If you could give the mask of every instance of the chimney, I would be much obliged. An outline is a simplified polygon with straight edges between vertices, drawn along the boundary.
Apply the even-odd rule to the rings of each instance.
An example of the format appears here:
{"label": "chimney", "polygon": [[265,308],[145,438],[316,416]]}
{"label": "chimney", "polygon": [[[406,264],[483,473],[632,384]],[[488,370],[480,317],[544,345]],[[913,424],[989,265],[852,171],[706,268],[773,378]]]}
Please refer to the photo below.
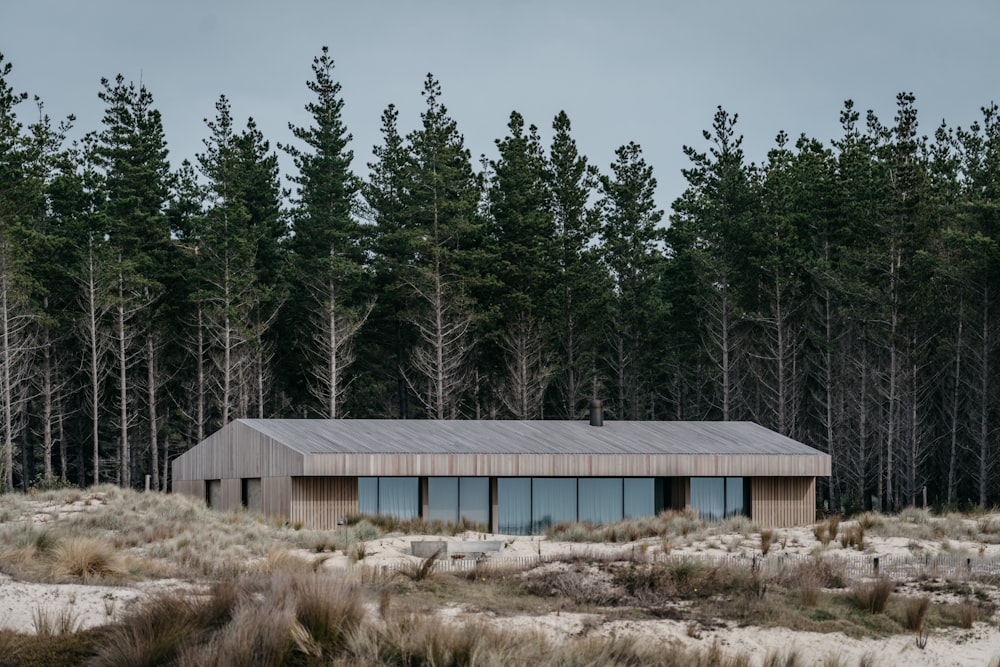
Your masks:
{"label": "chimney", "polygon": [[602,401],[598,399],[592,399],[589,404],[590,410],[590,425],[599,427],[603,425],[603,408]]}

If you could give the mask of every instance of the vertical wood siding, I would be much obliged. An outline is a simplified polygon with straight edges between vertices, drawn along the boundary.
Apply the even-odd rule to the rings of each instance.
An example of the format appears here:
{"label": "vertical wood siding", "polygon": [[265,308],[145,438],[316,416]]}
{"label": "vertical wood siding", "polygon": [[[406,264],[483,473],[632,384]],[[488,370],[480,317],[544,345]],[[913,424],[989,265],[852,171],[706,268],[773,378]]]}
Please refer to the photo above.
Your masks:
{"label": "vertical wood siding", "polygon": [[290,519],[294,522],[302,522],[305,526],[316,529],[333,529],[338,525],[338,521],[350,514],[358,512],[358,479],[353,477],[293,477],[291,481],[291,510]]}
{"label": "vertical wood siding", "polygon": [[262,512],[267,516],[289,518],[291,514],[291,477],[261,477]]}
{"label": "vertical wood siding", "polygon": [[302,475],[303,456],[241,422],[233,422],[175,459],[172,464],[172,477],[179,480],[252,478]]}
{"label": "vertical wood siding", "polygon": [[815,477],[753,477],[751,481],[751,519],[763,527],[785,527],[806,525],[815,522]]}
{"label": "vertical wood siding", "polygon": [[221,502],[219,509],[229,511],[239,509],[242,505],[242,487],[240,479],[221,479]]}

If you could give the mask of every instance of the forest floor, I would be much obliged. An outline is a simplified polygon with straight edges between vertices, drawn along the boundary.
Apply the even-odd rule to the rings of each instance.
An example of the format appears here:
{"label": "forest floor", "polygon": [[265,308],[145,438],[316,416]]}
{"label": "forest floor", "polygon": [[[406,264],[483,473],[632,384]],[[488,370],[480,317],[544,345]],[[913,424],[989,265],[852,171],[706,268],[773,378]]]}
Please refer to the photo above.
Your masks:
{"label": "forest floor", "polygon": [[[741,518],[709,525],[683,512],[606,528],[560,525],[541,537],[487,535],[455,526],[408,524],[406,530],[427,528],[429,534],[406,533],[375,518],[331,531],[312,531],[240,512],[215,513],[186,498],[103,487],[0,497],[0,664],[61,664],[71,654],[98,664],[127,664],[106,655],[120,634],[136,647],[139,621],[160,600],[221,600],[220,587],[242,592],[265,607],[270,594],[260,582],[297,590],[302,580],[347,583],[357,592],[360,608],[350,639],[325,639],[299,615],[316,640],[302,640],[292,620],[283,642],[296,664],[405,664],[414,653],[448,649],[452,657],[436,663],[462,662],[459,647],[471,634],[495,642],[472,651],[479,665],[506,659],[555,664],[602,664],[865,665],[991,665],[1000,660],[1000,576],[989,569],[995,562],[1000,573],[1000,514],[938,516],[914,508],[893,516],[872,514],[792,529],[767,530]],[[417,558],[410,553],[417,540],[473,541],[500,540],[503,551],[480,559]],[[177,645],[162,664],[198,664],[227,641],[220,628],[241,618],[236,601],[226,616],[203,634],[199,647]],[[871,560],[881,558],[881,577],[872,576]],[[526,658],[527,645],[549,647]],[[287,594],[274,604],[279,611],[288,605]],[[891,570],[905,560],[914,570]],[[67,654],[50,653],[65,643]],[[31,638],[46,640],[44,652]]]}

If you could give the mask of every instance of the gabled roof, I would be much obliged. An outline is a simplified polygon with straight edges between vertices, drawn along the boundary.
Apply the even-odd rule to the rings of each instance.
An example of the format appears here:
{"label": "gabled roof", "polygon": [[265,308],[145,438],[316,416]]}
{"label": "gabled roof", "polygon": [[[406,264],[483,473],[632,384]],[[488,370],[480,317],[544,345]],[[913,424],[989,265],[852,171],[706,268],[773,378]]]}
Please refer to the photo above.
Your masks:
{"label": "gabled roof", "polygon": [[502,477],[533,476],[813,476],[830,474],[830,456],[750,422],[667,422],[607,421],[599,428],[584,421],[312,420],[298,419],[246,419],[233,422],[173,460],[174,480],[304,476],[479,476]]}
{"label": "gabled roof", "polygon": [[605,421],[602,427],[592,426],[586,421],[448,420],[391,420],[245,419],[237,421],[302,455],[343,454],[597,454],[751,455],[817,456],[819,451],[751,422],[635,421]]}

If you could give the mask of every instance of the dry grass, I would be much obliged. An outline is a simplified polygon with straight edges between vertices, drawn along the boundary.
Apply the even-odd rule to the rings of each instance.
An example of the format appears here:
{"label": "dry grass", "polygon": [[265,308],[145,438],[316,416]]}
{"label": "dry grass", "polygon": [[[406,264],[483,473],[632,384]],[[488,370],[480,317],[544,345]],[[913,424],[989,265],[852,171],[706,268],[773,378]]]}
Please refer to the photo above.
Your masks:
{"label": "dry grass", "polygon": [[35,634],[39,636],[50,637],[76,633],[81,629],[81,620],[78,612],[71,605],[67,605],[55,612],[46,611],[42,606],[36,606],[32,614],[32,624]]}
{"label": "dry grass", "polygon": [[905,602],[904,611],[905,609],[904,623],[905,627],[909,630],[918,632],[923,630],[925,619],[930,606],[930,598],[926,596],[912,598],[908,598]]}
{"label": "dry grass", "polygon": [[959,603],[957,611],[961,627],[965,629],[971,629],[974,623],[978,620],[979,614],[979,606],[976,601],[966,598]]}
{"label": "dry grass", "polygon": [[760,550],[762,555],[767,555],[774,539],[775,534],[773,529],[762,529],[760,532]]}
{"label": "dry grass", "polygon": [[892,580],[887,577],[880,577],[870,581],[861,582],[852,587],[853,596],[858,607],[872,614],[880,614],[884,612],[895,585]]}
{"label": "dry grass", "polygon": [[58,579],[78,580],[87,583],[97,580],[120,578],[126,574],[120,556],[111,544],[103,540],[81,537],[75,537],[64,540],[54,549],[52,571],[54,576]]}

